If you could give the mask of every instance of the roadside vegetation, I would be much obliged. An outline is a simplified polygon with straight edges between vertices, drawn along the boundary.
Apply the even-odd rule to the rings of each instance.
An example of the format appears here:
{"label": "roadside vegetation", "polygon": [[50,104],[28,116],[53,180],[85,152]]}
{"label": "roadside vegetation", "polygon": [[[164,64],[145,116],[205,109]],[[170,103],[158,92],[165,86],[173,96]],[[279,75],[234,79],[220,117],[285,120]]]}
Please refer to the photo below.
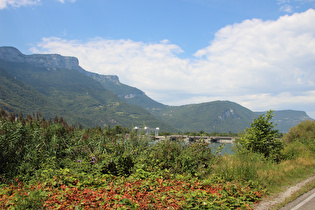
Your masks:
{"label": "roadside vegetation", "polygon": [[271,121],[272,115],[271,111],[255,119],[248,129],[244,131],[235,147],[235,153],[231,155],[221,155],[221,148],[215,151],[211,149],[207,143],[203,142],[164,141],[158,142],[152,140],[146,136],[141,136],[120,126],[84,129],[79,126],[70,126],[61,118],[56,117],[54,121],[46,120],[39,115],[24,118],[21,113],[19,117],[1,110],[0,115],[0,209],[89,209],[94,208],[119,209],[162,209],[166,208],[181,209],[250,209],[265,196],[280,189],[281,187],[314,174],[315,162],[315,121],[305,121],[293,128],[281,139],[276,138],[278,134]]}

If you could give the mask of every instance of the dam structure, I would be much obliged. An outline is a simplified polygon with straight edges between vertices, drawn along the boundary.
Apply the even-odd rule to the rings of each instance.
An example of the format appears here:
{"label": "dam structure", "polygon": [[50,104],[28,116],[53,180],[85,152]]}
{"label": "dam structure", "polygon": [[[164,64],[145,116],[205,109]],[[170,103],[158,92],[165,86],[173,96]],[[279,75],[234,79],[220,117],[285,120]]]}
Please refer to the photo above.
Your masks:
{"label": "dam structure", "polygon": [[197,136],[179,135],[171,135],[169,136],[155,136],[155,140],[168,140],[166,139],[173,140],[182,140],[186,142],[194,142],[203,141],[207,143],[234,143],[236,138],[237,137],[219,136]]}

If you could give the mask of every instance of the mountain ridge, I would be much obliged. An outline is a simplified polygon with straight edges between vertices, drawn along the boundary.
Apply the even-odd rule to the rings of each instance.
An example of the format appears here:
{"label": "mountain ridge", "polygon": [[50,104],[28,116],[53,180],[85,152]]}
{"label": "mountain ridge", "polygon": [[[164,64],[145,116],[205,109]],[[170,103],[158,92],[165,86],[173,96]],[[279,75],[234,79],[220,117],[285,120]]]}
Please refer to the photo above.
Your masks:
{"label": "mountain ridge", "polygon": [[[41,94],[43,94],[56,101],[64,107],[72,107],[73,110],[67,111],[70,113],[74,110],[78,112],[85,110],[84,112],[92,112],[91,110],[96,109],[96,112],[105,116],[114,124],[119,124],[125,118],[132,122],[135,116],[134,109],[137,113],[142,112],[148,117],[150,114],[162,124],[165,129],[169,125],[169,129],[175,131],[172,127],[183,132],[187,131],[226,132],[239,132],[249,126],[253,119],[264,112],[254,112],[234,102],[226,101],[217,101],[177,106],[171,106],[165,105],[154,100],[149,97],[142,91],[136,88],[120,83],[119,79],[117,75],[102,75],[87,71],[80,67],[78,58],[68,56],[62,56],[58,54],[42,54],[24,55],[17,49],[13,47],[0,47],[0,68],[5,69],[10,69],[9,73],[15,78],[29,85]],[[289,128],[303,120],[310,119],[304,111],[286,110],[275,111],[274,122],[279,124],[277,128],[282,132],[287,132]],[[98,110],[102,103],[107,104],[107,100],[111,100],[113,104],[118,104],[124,107],[124,111],[108,111],[110,109]],[[95,102],[96,105],[89,107],[85,107],[89,102],[86,98]],[[99,123],[92,123],[94,119],[85,119],[94,125],[100,124]],[[0,103],[5,103],[4,97],[1,98]],[[86,94],[94,94],[94,96],[86,96]],[[104,113],[111,114],[113,116],[108,116]],[[61,110],[62,114],[68,113]],[[80,116],[75,118],[80,121]],[[98,95],[106,94],[106,97]],[[86,90],[90,88],[90,92]],[[154,124],[158,124],[156,120]],[[49,79],[51,76],[53,80]]]}
{"label": "mountain ridge", "polygon": [[0,58],[7,61],[11,62],[26,63],[40,67],[43,67],[55,69],[57,68],[62,69],[71,69],[80,70],[81,68],[79,65],[79,60],[75,57],[67,56],[63,56],[59,54],[38,54],[26,55],[20,52],[17,48],[11,47],[1,47],[1,49]]}

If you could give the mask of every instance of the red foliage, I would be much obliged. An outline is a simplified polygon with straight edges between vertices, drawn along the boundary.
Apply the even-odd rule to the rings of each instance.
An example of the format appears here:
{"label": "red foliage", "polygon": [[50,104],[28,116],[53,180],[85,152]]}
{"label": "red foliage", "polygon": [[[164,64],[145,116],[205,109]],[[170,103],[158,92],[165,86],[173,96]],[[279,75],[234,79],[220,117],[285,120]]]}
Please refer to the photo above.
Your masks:
{"label": "red foliage", "polygon": [[193,183],[189,183],[176,180],[171,180],[155,179],[156,183],[152,185],[148,185],[145,181],[141,180],[133,182],[126,182],[121,186],[111,183],[104,189],[93,190],[88,188],[84,189],[79,189],[76,187],[68,187],[65,185],[61,185],[60,187],[56,188],[49,186],[42,187],[40,183],[36,186],[31,186],[28,190],[22,188],[24,183],[20,182],[17,187],[12,185],[9,187],[12,192],[11,196],[6,194],[0,195],[0,207],[5,209],[8,200],[13,200],[15,193],[19,193],[19,195],[28,196],[27,191],[32,190],[43,190],[49,193],[47,198],[44,202],[44,207],[50,209],[68,209],[76,206],[80,206],[86,209],[102,208],[105,209],[115,209],[125,205],[120,201],[127,201],[132,204],[137,206],[141,209],[147,209],[152,208],[159,209],[163,209],[171,207],[175,209],[180,209],[180,202],[186,198],[177,196],[176,193],[169,193],[172,192],[181,192],[198,190],[202,190],[208,193],[213,194],[217,193],[220,189],[219,187],[205,186],[199,186],[199,182]]}
{"label": "red foliage", "polygon": [[[33,186],[24,187],[23,183],[19,181],[18,186],[11,185],[1,190],[6,193],[0,193],[0,208],[4,209],[15,205],[13,201],[16,194],[23,196],[28,196],[28,192],[39,190],[46,192],[46,197],[43,202],[43,207],[47,209],[72,209],[76,206],[86,209],[115,209],[128,206],[130,207],[142,209],[167,209],[171,208],[176,209],[181,209],[186,200],[188,194],[194,191],[198,191],[208,195],[217,195],[221,197],[219,192],[222,191],[222,185],[217,185],[213,186],[203,185],[198,182],[192,182],[167,179],[158,179],[150,181],[142,180],[131,182],[125,182],[122,184],[116,184],[112,182],[99,189],[93,189],[89,188],[81,189],[77,187],[71,187],[64,185],[58,187],[44,186],[40,184]],[[257,197],[261,197],[262,193],[258,191],[254,192]]]}

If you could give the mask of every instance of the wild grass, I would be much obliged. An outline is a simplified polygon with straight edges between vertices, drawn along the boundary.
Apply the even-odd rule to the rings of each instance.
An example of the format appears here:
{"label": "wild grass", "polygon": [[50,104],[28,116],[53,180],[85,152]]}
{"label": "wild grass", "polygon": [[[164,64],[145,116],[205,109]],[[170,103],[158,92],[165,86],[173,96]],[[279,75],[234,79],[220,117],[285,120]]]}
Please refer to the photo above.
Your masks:
{"label": "wild grass", "polygon": [[[314,152],[305,145],[301,143],[288,143],[282,152],[283,161],[275,162],[266,158],[261,154],[245,150],[242,150],[232,155],[227,155],[222,157],[216,161],[213,167],[213,174],[219,176],[228,181],[236,180],[243,181],[254,181],[267,188],[270,193],[278,192],[282,190],[284,186],[290,185],[300,180],[315,174],[315,159]],[[311,143],[307,142],[307,146]]]}

